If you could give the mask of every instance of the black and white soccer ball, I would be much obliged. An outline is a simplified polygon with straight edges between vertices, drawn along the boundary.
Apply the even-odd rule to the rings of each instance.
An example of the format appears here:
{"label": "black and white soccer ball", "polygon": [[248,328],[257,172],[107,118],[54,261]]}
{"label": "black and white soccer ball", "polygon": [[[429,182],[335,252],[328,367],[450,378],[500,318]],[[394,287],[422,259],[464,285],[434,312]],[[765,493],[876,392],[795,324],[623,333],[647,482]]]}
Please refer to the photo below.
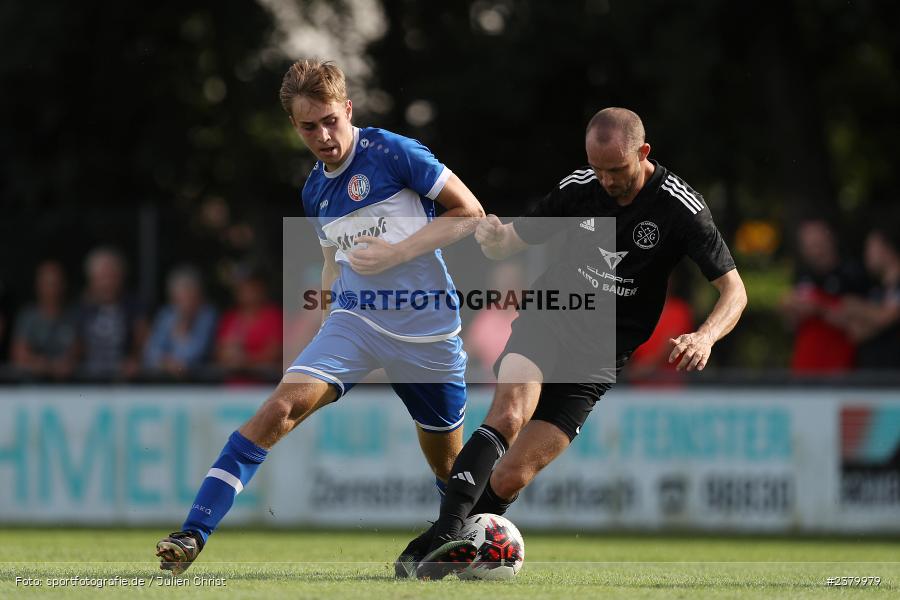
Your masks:
{"label": "black and white soccer ball", "polygon": [[472,562],[462,571],[457,574],[461,580],[507,580],[513,578],[522,567],[525,555],[524,539],[515,525],[503,516],[485,513],[471,516],[465,522],[460,532],[462,537],[472,540],[478,549]]}

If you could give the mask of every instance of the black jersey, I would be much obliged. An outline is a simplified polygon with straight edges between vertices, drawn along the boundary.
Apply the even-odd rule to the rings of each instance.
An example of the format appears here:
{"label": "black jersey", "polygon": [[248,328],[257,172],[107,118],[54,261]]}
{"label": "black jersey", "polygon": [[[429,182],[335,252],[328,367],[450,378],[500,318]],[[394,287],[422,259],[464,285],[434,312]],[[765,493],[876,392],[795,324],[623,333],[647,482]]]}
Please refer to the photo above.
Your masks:
{"label": "black jersey", "polygon": [[[541,285],[561,284],[568,289],[594,289],[597,294],[615,294],[616,352],[631,351],[650,337],[659,319],[665,301],[669,275],[678,262],[686,255],[695,262],[708,280],[713,280],[735,268],[735,263],[701,195],[664,167],[653,161],[655,171],[633,201],[628,206],[621,206],[605,192],[590,168],[577,170],[563,180],[547,195],[514,222],[516,233],[527,244],[543,243],[556,233],[564,230],[565,239],[561,256],[542,276]],[[615,217],[615,241],[601,235],[598,218]]]}

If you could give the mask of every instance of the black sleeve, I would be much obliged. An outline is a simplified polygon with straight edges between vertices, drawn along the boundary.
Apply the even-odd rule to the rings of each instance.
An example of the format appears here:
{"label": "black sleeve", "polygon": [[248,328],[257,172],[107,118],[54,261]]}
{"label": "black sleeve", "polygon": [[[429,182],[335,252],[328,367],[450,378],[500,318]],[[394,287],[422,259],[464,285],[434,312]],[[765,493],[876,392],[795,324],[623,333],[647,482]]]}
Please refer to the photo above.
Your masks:
{"label": "black sleeve", "polygon": [[567,205],[566,198],[566,191],[556,186],[548,194],[538,201],[531,204],[524,214],[516,218],[512,223],[517,234],[526,244],[533,245],[544,243],[556,233],[564,229]]}
{"label": "black sleeve", "polygon": [[733,270],[736,266],[730,251],[715,224],[708,207],[704,203],[704,208],[696,214],[686,214],[685,235],[684,240],[687,254],[697,265],[708,281],[712,281]]}

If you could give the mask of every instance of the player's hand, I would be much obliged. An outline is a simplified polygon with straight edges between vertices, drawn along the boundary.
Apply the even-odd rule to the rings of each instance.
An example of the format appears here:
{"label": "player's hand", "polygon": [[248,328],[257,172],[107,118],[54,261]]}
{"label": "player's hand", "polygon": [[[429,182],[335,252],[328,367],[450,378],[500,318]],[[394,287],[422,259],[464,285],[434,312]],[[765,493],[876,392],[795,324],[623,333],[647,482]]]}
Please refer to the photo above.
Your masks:
{"label": "player's hand", "polygon": [[375,275],[400,264],[406,260],[398,248],[380,238],[369,236],[360,236],[354,240],[354,248],[347,255],[351,268],[356,272],[363,275]]}
{"label": "player's hand", "polygon": [[482,246],[495,246],[501,244],[504,238],[504,226],[496,215],[490,214],[479,220],[475,232],[475,240]]}
{"label": "player's hand", "polygon": [[677,370],[695,370],[702,371],[706,365],[710,355],[712,346],[714,342],[708,334],[697,332],[685,334],[669,340],[674,347],[668,358],[670,364],[681,358],[677,365]]}

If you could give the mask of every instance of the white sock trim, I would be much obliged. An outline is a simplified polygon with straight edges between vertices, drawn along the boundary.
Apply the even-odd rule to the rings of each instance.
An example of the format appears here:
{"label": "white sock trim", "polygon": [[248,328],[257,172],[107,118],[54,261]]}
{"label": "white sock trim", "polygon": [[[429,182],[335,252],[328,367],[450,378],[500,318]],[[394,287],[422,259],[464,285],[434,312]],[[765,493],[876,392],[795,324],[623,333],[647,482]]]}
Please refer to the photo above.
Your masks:
{"label": "white sock trim", "polygon": [[505,452],[503,444],[497,436],[489,430],[482,427],[479,427],[474,433],[479,433],[488,439],[494,444],[499,457],[504,456]]}
{"label": "white sock trim", "polygon": [[239,478],[224,470],[214,467],[209,470],[206,477],[212,477],[220,480],[226,483],[235,489],[238,495],[243,489],[243,485]]}

